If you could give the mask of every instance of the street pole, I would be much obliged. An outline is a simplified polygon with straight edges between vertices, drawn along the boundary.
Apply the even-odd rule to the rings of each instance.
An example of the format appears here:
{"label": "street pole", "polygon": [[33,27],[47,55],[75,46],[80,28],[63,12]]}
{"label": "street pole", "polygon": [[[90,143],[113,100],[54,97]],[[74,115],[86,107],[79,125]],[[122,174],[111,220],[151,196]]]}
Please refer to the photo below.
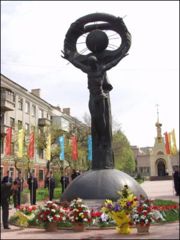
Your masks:
{"label": "street pole", "polygon": [[51,186],[50,182],[51,178],[49,174],[49,199],[50,201],[50,196]]}
{"label": "street pole", "polygon": [[8,165],[8,184],[10,181],[10,169]]}
{"label": "street pole", "polygon": [[22,185],[23,181],[22,180],[22,176],[20,179],[20,188],[19,192],[20,190],[19,195],[19,199],[20,201],[19,202],[21,206],[21,197]]}
{"label": "street pole", "polygon": [[34,179],[33,181],[33,177],[32,175],[32,180],[31,181],[32,185],[31,190],[32,191],[31,198],[31,202],[33,206],[33,185]]}

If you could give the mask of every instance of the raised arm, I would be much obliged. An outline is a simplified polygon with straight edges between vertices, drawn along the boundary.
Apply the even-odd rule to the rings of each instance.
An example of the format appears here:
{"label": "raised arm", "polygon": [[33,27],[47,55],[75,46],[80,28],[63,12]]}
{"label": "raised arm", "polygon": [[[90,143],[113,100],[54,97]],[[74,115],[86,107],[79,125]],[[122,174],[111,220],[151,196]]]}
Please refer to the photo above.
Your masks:
{"label": "raised arm", "polygon": [[110,69],[119,63],[123,57],[127,56],[129,54],[125,54],[123,55],[122,55],[118,58],[117,58],[110,62],[104,65],[103,66],[103,70],[107,71],[108,70]]}
{"label": "raised arm", "polygon": [[77,60],[76,55],[69,54],[69,55],[64,53],[63,51],[60,51],[64,54],[60,56],[62,56],[62,57],[70,62],[76,67],[82,70],[83,72],[88,73],[89,69],[90,68],[86,65]]}

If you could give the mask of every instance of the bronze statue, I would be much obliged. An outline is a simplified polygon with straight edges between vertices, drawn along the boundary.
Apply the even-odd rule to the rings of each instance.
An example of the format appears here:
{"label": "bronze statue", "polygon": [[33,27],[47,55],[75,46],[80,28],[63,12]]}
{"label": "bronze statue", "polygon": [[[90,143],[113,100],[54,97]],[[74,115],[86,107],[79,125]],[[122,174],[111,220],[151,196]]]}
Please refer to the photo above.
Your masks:
{"label": "bronze statue", "polygon": [[[106,72],[120,62],[120,60],[126,56],[131,44],[131,36],[124,23],[122,18],[116,17],[115,16],[103,13],[93,13],[80,18],[71,25],[66,35],[64,43],[64,49],[62,57],[66,59],[76,67],[80,69],[88,75],[88,88],[90,93],[89,104],[89,108],[91,116],[92,149],[92,170],[109,169],[114,169],[114,156],[112,148],[112,123],[110,99],[109,93],[113,88],[111,84],[109,83]],[[110,40],[104,30],[112,30],[121,36],[121,45],[115,50],[111,51],[107,49]],[[89,54],[85,55],[78,53],[76,46],[78,38],[85,33],[88,33],[86,40],[87,48],[91,51]],[[104,23],[97,23],[100,21]]]}

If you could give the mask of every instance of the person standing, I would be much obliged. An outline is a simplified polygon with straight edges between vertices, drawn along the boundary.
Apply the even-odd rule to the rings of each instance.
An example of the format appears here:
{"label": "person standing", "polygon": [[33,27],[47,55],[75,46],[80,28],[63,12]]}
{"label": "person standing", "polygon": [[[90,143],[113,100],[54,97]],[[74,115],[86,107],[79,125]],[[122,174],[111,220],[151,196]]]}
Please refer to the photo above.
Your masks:
{"label": "person standing", "polygon": [[27,181],[30,192],[30,201],[31,205],[36,205],[36,191],[38,188],[38,184],[37,179],[38,178],[34,177],[34,173],[33,171],[28,179],[28,181]]}
{"label": "person standing", "polygon": [[176,191],[176,196],[179,196],[180,194],[180,173],[178,169],[178,167],[176,167],[173,174],[174,185],[175,193]]}
{"label": "person standing", "polygon": [[78,170],[77,171],[74,169],[73,169],[71,177],[73,181],[77,176],[81,175],[80,174]]}
{"label": "person standing", "polygon": [[9,183],[7,182],[12,183],[13,181],[13,180],[11,176],[10,177],[10,172],[8,169],[7,174],[7,175],[3,177],[1,183]]}
{"label": "person standing", "polygon": [[1,183],[1,199],[0,197],[2,209],[2,215],[3,225],[4,229],[10,229],[9,226],[8,222],[9,214],[9,200],[10,196],[14,194],[14,190],[15,192],[19,186],[16,180],[12,183],[9,182]]}
{"label": "person standing", "polygon": [[45,183],[45,189],[47,186],[48,189],[49,195],[49,199],[51,202],[54,197],[55,182],[55,177],[54,179],[53,174],[54,173],[50,172],[50,176],[46,178]]}
{"label": "person standing", "polygon": [[66,188],[67,187],[69,183],[69,179],[66,173],[62,176],[61,175],[60,183],[61,181],[62,189],[62,194]]}
{"label": "person standing", "polygon": [[22,176],[21,171],[18,171],[18,177],[14,180],[17,181],[19,186],[16,192],[16,206],[15,207],[22,205],[21,204],[21,194],[23,190],[23,188],[24,180]]}

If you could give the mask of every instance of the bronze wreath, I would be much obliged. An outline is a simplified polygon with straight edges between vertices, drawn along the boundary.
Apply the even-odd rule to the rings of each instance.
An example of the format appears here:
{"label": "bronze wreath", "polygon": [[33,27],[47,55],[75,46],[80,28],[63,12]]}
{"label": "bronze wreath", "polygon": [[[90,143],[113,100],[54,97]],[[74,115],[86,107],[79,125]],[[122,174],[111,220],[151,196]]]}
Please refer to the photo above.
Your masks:
{"label": "bronze wreath", "polygon": [[[122,18],[113,16],[113,15],[108,14],[104,13],[92,13],[94,14],[89,14],[78,19],[74,22],[71,25],[66,34],[64,42],[64,58],[68,58],[69,56],[74,57],[79,61],[82,62],[86,62],[87,60],[87,55],[83,55],[78,53],[76,46],[78,38],[85,33],[92,32],[90,31],[97,30],[112,30],[116,32],[121,38],[121,45],[115,50],[106,50],[106,48],[103,52],[103,59],[101,55],[101,58],[102,62],[106,63],[110,62],[115,58],[120,55],[122,58],[127,55],[127,53],[131,45],[131,36],[126,27],[124,23]],[[93,23],[97,21],[105,22],[103,23],[97,23],[95,24]],[[91,22],[94,24],[89,24],[87,23],[92,23]]]}

